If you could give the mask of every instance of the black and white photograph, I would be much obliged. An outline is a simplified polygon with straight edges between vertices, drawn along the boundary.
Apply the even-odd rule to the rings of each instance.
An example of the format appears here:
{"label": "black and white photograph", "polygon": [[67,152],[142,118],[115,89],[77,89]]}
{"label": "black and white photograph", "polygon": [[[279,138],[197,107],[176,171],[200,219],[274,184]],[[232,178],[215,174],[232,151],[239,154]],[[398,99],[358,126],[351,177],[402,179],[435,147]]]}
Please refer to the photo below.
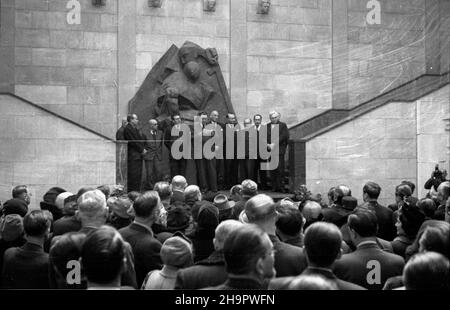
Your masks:
{"label": "black and white photograph", "polygon": [[107,290],[141,291],[171,307],[192,306],[199,308],[232,305],[281,307],[311,294],[297,291],[342,290],[396,291],[401,290],[450,291],[450,0],[0,0],[0,290],[66,291]]}

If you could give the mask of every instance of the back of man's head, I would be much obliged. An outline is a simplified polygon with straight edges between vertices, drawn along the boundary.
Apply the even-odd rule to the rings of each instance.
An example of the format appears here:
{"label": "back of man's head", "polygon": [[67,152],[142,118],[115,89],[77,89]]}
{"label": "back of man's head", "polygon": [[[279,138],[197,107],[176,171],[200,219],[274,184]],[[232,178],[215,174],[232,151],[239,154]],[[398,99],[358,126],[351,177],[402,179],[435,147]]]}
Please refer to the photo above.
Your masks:
{"label": "back of man's head", "polygon": [[415,190],[415,184],[412,182],[405,180],[401,182],[401,184],[405,184],[409,186],[413,194]]}
{"label": "back of man's head", "polygon": [[318,202],[314,201],[307,201],[304,205],[302,210],[302,214],[307,222],[315,221],[316,220],[320,220],[320,219],[322,212],[322,208],[320,204]]}
{"label": "back of man's head", "polygon": [[448,259],[441,254],[434,252],[425,252],[417,254],[410,258],[410,259],[405,266],[403,274],[403,280],[407,290],[449,290],[450,272],[450,264]]}
{"label": "back of man's head", "polygon": [[246,179],[241,183],[242,189],[242,196],[245,198],[249,198],[254,196],[257,195],[258,189],[257,183],[252,180],[248,179]]}
{"label": "back of man's head", "polygon": [[19,198],[21,194],[27,193],[28,190],[26,185],[17,185],[19,186],[15,186],[12,191],[12,198]]}
{"label": "back of man's head", "polygon": [[226,239],[231,233],[233,231],[245,225],[240,222],[235,220],[226,220],[222,222],[216,227],[214,240],[214,246],[216,251],[219,251],[223,249],[223,246]]}
{"label": "back of man's head", "polygon": [[171,192],[170,184],[167,182],[160,181],[162,182],[157,182],[154,186],[154,192],[155,190],[158,194],[161,200],[166,200],[170,198]]}
{"label": "back of man's head", "polygon": [[188,185],[184,191],[185,197],[185,201],[200,201],[201,199],[201,195],[200,188],[196,185]]}
{"label": "back of man's head", "polygon": [[381,191],[381,188],[377,183],[373,182],[368,182],[364,185],[363,189],[363,193],[367,194],[367,196],[371,199],[378,199],[379,196]]}
{"label": "back of man's head", "polygon": [[32,237],[44,237],[49,230],[51,222],[49,218],[45,215],[44,211],[40,210],[33,210],[26,214],[23,220],[23,224],[24,230],[26,235]]}
{"label": "back of man's head", "polygon": [[185,178],[186,177],[184,177],[180,175],[176,175],[178,176],[174,176],[172,180],[172,190],[177,190],[184,191],[187,186],[187,182]]}
{"label": "back of man's head", "polygon": [[437,190],[438,192],[438,199],[442,205],[446,205],[445,204],[447,200],[450,196],[450,181],[445,181],[447,182],[442,182],[439,186]]}
{"label": "back of man's head", "polygon": [[104,194],[99,190],[92,190],[86,192],[79,197],[77,202],[78,206],[78,211],[81,218],[88,219],[93,219],[91,220],[102,218],[104,217],[106,221],[106,215],[108,210],[106,204],[106,198]]}
{"label": "back of man's head", "polygon": [[101,284],[107,284],[117,279],[120,274],[123,270],[125,257],[125,244],[120,234],[113,227],[107,226],[102,226],[88,235],[84,243],[81,254],[83,269],[87,277],[89,282]]}
{"label": "back of man's head", "polygon": [[349,215],[348,220],[348,224],[349,228],[355,231],[359,236],[363,238],[370,237],[375,237],[378,230],[378,226],[376,214],[367,208],[358,207],[353,213]]}
{"label": "back of man's head", "polygon": [[342,198],[346,196],[351,196],[351,191],[349,187],[345,185],[337,185],[333,190],[333,201],[335,204],[342,205]]}
{"label": "back of man's head", "polygon": [[277,214],[275,207],[275,203],[271,197],[265,194],[261,194],[254,196],[248,200],[245,204],[245,213],[249,222],[253,223],[254,222],[263,222],[267,220],[275,218]]}
{"label": "back of man's head", "polygon": [[323,222],[314,223],[306,229],[304,241],[305,249],[310,266],[311,265],[319,267],[328,267],[332,265],[335,260],[339,257],[341,249],[342,235],[338,227],[334,224]]}
{"label": "back of man's head", "polygon": [[147,191],[136,199],[133,205],[133,208],[135,212],[135,216],[137,217],[144,218],[148,218],[155,215],[154,214],[155,210],[159,207],[160,199],[158,193],[155,191]]}
{"label": "back of man's head", "polygon": [[294,236],[298,235],[301,231],[303,226],[303,217],[300,211],[296,207],[287,205],[283,205],[282,203],[276,203],[276,209],[278,213],[278,217],[276,222],[276,226],[279,231],[284,234],[290,236]]}
{"label": "back of man's head", "polygon": [[314,291],[321,290],[338,290],[337,285],[331,280],[319,275],[301,275],[294,278],[287,288],[290,290],[316,290]]}
{"label": "back of man's head", "polygon": [[265,256],[267,251],[266,247],[264,244],[264,236],[267,236],[259,227],[249,224],[243,224],[242,226],[232,231],[226,239],[223,248],[226,265],[226,269],[228,273],[238,275],[247,275],[253,273],[255,270],[258,259]]}

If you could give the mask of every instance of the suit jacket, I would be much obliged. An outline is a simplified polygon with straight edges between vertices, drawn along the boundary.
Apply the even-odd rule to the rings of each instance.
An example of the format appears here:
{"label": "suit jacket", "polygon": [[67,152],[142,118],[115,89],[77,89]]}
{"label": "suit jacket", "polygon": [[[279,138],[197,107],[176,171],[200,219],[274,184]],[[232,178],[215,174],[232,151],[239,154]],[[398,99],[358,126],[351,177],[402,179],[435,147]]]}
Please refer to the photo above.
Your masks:
{"label": "suit jacket", "polygon": [[43,246],[28,242],[21,247],[7,249],[9,250],[5,251],[2,272],[2,287],[9,289],[48,289],[49,287],[48,271],[49,267],[49,257],[47,253],[45,253]]}
{"label": "suit jacket", "polygon": [[132,224],[119,230],[119,232],[122,236],[131,246],[134,257],[136,276],[136,280],[139,288],[141,286],[148,272],[156,269],[160,270],[162,267],[162,263],[160,255],[161,244],[153,235],[152,231],[143,227],[140,225],[133,222]]}
{"label": "suit jacket", "polygon": [[[279,153],[283,155],[285,154],[286,150],[289,140],[289,131],[287,127],[286,123],[280,122],[278,122],[279,128],[279,135],[278,139]],[[267,126],[267,140],[269,144],[271,143],[275,143],[276,139],[272,139],[272,128],[271,123],[269,123],[265,126]]]}
{"label": "suit jacket", "polygon": [[209,257],[196,263],[195,265],[178,271],[175,287],[175,289],[198,289],[211,286],[216,286],[224,283],[227,279],[227,275],[223,253],[221,252],[214,251]]}
{"label": "suit jacket", "polygon": [[143,134],[146,140],[145,144],[145,148],[148,152],[143,156],[144,160],[152,160],[156,159],[158,160],[162,160],[163,135],[162,131],[158,130],[154,131],[155,135],[152,135],[150,130],[145,130]]}
{"label": "suit jacket", "polygon": [[81,222],[75,217],[77,216],[72,216],[68,217],[66,216],[54,222],[53,227],[53,236],[63,235],[64,234],[68,232],[75,232],[80,230],[81,228]]}
{"label": "suit jacket", "polygon": [[208,287],[203,290],[266,290],[268,284],[266,281],[262,282],[250,277],[237,277],[229,276],[225,283],[214,287]]}
{"label": "suit jacket", "polygon": [[333,205],[331,208],[327,208],[322,210],[323,217],[323,221],[335,224],[336,226],[340,227],[347,223],[348,216],[352,213],[352,211],[346,209],[339,205]]}
{"label": "suit jacket", "polygon": [[[172,125],[167,128],[164,133],[164,143],[165,145],[169,151],[169,158],[172,159],[173,159],[171,151],[172,146],[174,142],[183,136],[183,132],[181,130],[178,135],[176,135],[172,136],[172,130],[175,126],[176,125]],[[183,151],[183,146],[181,146],[179,151]]]}
{"label": "suit jacket", "polygon": [[[335,264],[334,271],[337,277],[343,280],[354,283],[371,290],[381,290],[388,278],[402,274],[404,266],[404,260],[401,256],[383,251],[374,241],[369,243],[364,243],[359,245],[355,252],[343,255]],[[374,261],[379,263],[380,282],[371,284],[368,283],[367,278],[376,279],[377,267],[368,267],[369,261]],[[368,277],[368,273],[372,271],[375,275],[374,277]]]}
{"label": "suit jacket", "polygon": [[[311,275],[317,275],[322,276],[328,280],[332,282],[337,286],[338,290],[365,290],[365,288],[355,284],[337,278],[335,274],[330,270],[323,268],[319,268],[309,267],[301,273],[301,276],[306,275],[310,276]],[[290,284],[296,277],[284,277],[280,278],[275,278],[270,281],[268,289],[271,290],[287,290]]]}
{"label": "suit jacket", "polygon": [[269,235],[274,247],[275,253],[275,262],[274,266],[276,271],[276,277],[295,276],[300,274],[307,266],[306,257],[303,249],[283,242],[276,236],[272,235]]}
{"label": "suit jacket", "polygon": [[175,203],[176,202],[180,202],[184,203],[185,202],[185,198],[184,193],[177,190],[176,190],[172,192],[172,195],[170,199],[170,203],[171,205]]}
{"label": "suit jacket", "polygon": [[123,126],[119,128],[116,133],[116,140],[118,141],[125,140],[124,133],[125,127]]}
{"label": "suit jacket", "polygon": [[128,140],[128,159],[131,160],[138,160],[142,158],[142,153],[145,147],[145,143],[144,142],[145,138],[140,131],[140,130],[135,127],[130,123],[125,127],[124,132],[124,137],[127,142]]}
{"label": "suit jacket", "polygon": [[234,147],[233,154],[233,155],[236,160],[237,154],[237,133],[241,128],[239,124],[234,124],[234,126],[228,126],[231,124],[224,124],[223,129],[223,153],[224,159],[228,159],[226,154],[227,150],[226,132],[228,127],[232,128],[234,130],[232,139]]}
{"label": "suit jacket", "polygon": [[377,201],[368,201],[363,204],[362,207],[366,207],[375,212],[377,217],[378,225],[378,230],[377,237],[390,241],[392,241],[396,236],[396,229],[394,224],[393,215],[393,211],[386,207],[377,203]]}

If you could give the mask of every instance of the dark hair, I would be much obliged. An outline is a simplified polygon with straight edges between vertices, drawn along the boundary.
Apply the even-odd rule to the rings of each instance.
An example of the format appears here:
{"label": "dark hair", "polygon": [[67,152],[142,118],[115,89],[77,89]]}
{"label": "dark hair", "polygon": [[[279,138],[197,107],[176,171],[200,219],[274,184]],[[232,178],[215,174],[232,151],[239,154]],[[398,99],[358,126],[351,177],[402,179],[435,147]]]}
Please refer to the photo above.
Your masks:
{"label": "dark hair", "polygon": [[379,196],[381,191],[381,188],[377,183],[373,182],[368,182],[364,185],[363,189],[363,193],[365,193],[372,199],[378,199]]}
{"label": "dark hair", "polygon": [[100,185],[102,186],[98,186],[97,189],[99,190],[105,195],[106,199],[108,199],[110,195],[111,191],[110,192],[110,187],[107,185]]}
{"label": "dark hair", "polygon": [[110,282],[117,278],[122,269],[125,256],[125,244],[120,234],[113,227],[107,226],[102,226],[88,235],[82,249],[82,262],[83,270],[89,281],[101,284],[105,284]]}
{"label": "dark hair", "polygon": [[408,247],[406,251],[406,259],[419,252],[419,242],[422,236],[427,228],[430,227],[436,228],[438,230],[442,231],[446,231],[450,228],[448,227],[450,224],[444,221],[432,219],[431,220],[427,220],[423,222],[419,230],[413,243],[409,246]]}
{"label": "dark hair", "polygon": [[449,290],[450,268],[449,260],[441,254],[434,252],[423,252],[415,255],[409,260],[404,269],[403,278],[404,283],[407,290]]}
{"label": "dark hair", "polygon": [[146,218],[152,215],[154,211],[158,205],[159,197],[158,193],[155,191],[147,191],[136,199],[133,204],[133,208],[137,217],[141,217]]}
{"label": "dark hair", "polygon": [[87,186],[80,188],[77,193],[77,199],[83,195],[85,193],[89,191],[96,190],[92,187],[88,187]]}
{"label": "dark hair", "polygon": [[261,119],[262,121],[262,115],[260,114],[256,114],[253,116],[253,119],[255,119],[258,115]]}
{"label": "dark hair", "polygon": [[24,230],[27,236],[41,237],[44,236],[51,224],[49,217],[41,210],[33,210],[26,214],[23,220]]}
{"label": "dark hair", "polygon": [[395,195],[403,199],[412,195],[412,191],[409,185],[405,184],[399,184],[401,185],[397,185],[395,189]]}
{"label": "dark hair", "polygon": [[334,224],[323,222],[315,222],[306,229],[304,241],[306,254],[310,262],[321,267],[329,267],[337,258],[341,249],[342,235],[338,227]]}
{"label": "dark hair", "polygon": [[420,244],[424,250],[429,251],[437,252],[449,258],[450,256],[450,224],[441,220],[439,226],[430,226],[426,227],[424,231],[419,240]]}
{"label": "dark hair", "polygon": [[200,113],[199,111],[197,115],[200,116],[204,115],[208,116],[208,114],[204,111],[200,111]]}
{"label": "dark hair", "polygon": [[21,194],[26,193],[27,193],[28,190],[26,185],[17,185],[19,186],[15,186],[12,191],[12,197],[14,198],[18,198]]}
{"label": "dark hair", "polygon": [[246,224],[233,231],[225,240],[223,249],[226,265],[226,269],[228,273],[241,275],[251,273],[255,268],[256,263],[258,259],[265,256],[267,250],[263,243],[263,237],[265,233],[258,226],[251,224]]}
{"label": "dark hair", "polygon": [[72,260],[78,261],[81,256],[82,250],[83,245],[86,238],[86,234],[78,232],[70,232],[63,235],[55,237],[49,252],[49,260],[50,266],[54,267],[61,277],[65,284],[67,273],[71,270],[67,267],[67,263]]}
{"label": "dark hair", "polygon": [[420,208],[427,218],[433,218],[436,210],[437,208],[435,202],[431,199],[427,198],[423,198],[417,202],[417,206]]}
{"label": "dark hair", "polygon": [[409,181],[405,180],[401,182],[401,184],[405,184],[409,186],[411,190],[412,193],[414,193],[415,189],[415,184]]}
{"label": "dark hair", "polygon": [[190,222],[190,218],[191,218],[189,213],[184,206],[180,203],[181,204],[175,204],[173,208],[169,209],[167,215],[167,231],[170,232],[174,232],[179,231],[184,232],[187,227],[189,226]]}
{"label": "dark hair", "polygon": [[133,202],[135,202],[137,198],[142,194],[136,191],[132,191],[127,194],[127,195],[129,199]]}
{"label": "dark hair", "polygon": [[348,224],[349,228],[353,229],[359,236],[364,237],[375,237],[377,233],[378,229],[377,217],[375,213],[369,209],[364,207],[358,207],[353,213],[349,215],[348,220]]}
{"label": "dark hair", "polygon": [[302,230],[303,224],[303,217],[301,213],[298,209],[290,207],[284,207],[277,203],[278,218],[276,224],[277,229],[283,233],[292,236],[296,235]]}
{"label": "dark hair", "polygon": [[425,220],[425,215],[415,204],[411,203],[402,202],[402,206],[399,210],[399,220],[402,224],[402,228],[407,236],[411,238],[415,238],[422,224]]}

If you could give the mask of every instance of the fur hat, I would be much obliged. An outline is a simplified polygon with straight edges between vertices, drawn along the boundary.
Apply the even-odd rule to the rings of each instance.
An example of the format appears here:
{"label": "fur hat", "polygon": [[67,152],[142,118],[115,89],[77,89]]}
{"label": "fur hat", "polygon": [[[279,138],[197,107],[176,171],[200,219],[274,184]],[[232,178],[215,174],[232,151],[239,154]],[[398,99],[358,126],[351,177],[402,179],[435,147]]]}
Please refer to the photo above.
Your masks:
{"label": "fur hat", "polygon": [[7,214],[0,222],[0,235],[1,239],[7,242],[13,241],[18,239],[24,232],[23,221],[21,216],[17,214]]}

